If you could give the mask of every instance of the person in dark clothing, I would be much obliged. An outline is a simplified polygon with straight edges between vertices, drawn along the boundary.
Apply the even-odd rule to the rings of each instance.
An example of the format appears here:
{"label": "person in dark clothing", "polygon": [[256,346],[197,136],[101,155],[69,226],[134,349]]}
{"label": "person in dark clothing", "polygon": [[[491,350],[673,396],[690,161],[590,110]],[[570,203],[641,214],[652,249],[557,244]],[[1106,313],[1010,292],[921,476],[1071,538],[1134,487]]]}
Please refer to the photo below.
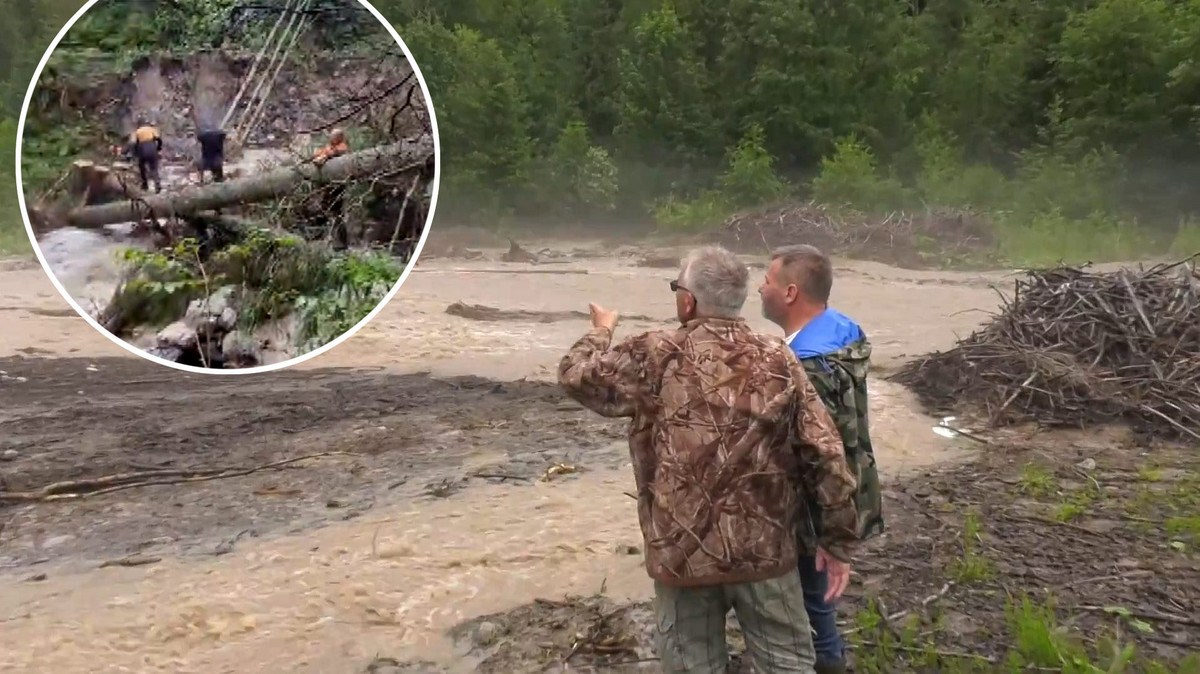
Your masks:
{"label": "person in dark clothing", "polygon": [[160,155],[163,145],[161,136],[157,128],[142,121],[132,136],[131,143],[133,153],[138,162],[142,190],[148,190],[150,181],[154,181],[156,194],[161,192],[161,180],[159,174]]}
{"label": "person in dark clothing", "polygon": [[224,147],[226,132],[219,129],[209,129],[198,133],[197,138],[201,148],[201,155],[198,167],[202,184],[206,170],[211,172],[214,182],[220,183],[224,181],[223,167]]}

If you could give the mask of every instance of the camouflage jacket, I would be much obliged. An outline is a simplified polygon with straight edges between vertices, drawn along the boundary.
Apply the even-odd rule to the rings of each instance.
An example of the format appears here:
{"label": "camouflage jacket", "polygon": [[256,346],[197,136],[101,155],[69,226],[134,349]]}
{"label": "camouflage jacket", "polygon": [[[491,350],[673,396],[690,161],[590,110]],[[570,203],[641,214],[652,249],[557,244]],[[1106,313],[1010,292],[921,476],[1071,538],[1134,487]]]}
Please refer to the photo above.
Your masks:
{"label": "camouflage jacket", "polygon": [[558,381],[569,396],[594,411],[608,417],[631,417],[629,438],[648,573],[654,579],[677,587],[749,582],[781,576],[795,567],[798,552],[796,530],[801,482],[823,511],[823,545],[834,555],[847,560],[855,540],[854,479],[847,464],[835,426],[795,356],[780,339],[753,333],[743,320],[697,319],[678,329],[655,331],[630,337],[610,349],[612,333],[604,328],[593,329],[577,342],[559,364]]}
{"label": "camouflage jacket", "polygon": [[[881,486],[869,431],[867,387],[866,382],[872,349],[868,339],[864,336],[842,348],[826,354],[799,358],[809,379],[826,406],[837,427],[851,472],[855,475],[857,485],[855,499],[858,521],[856,530],[861,540],[883,532],[885,525],[882,512]],[[812,526],[801,530],[801,536],[811,541],[821,529],[821,512],[810,495],[807,503]]]}

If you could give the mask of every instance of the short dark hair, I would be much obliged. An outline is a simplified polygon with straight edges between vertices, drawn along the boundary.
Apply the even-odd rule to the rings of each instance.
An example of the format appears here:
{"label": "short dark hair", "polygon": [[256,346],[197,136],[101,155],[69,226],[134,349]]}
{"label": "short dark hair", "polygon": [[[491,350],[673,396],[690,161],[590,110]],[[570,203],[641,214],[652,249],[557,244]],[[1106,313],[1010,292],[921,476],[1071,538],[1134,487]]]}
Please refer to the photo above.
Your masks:
{"label": "short dark hair", "polygon": [[803,244],[780,247],[773,252],[771,260],[781,260],[780,275],[782,283],[796,285],[805,296],[816,302],[827,304],[830,296],[832,285],[832,266],[828,257],[814,246]]}

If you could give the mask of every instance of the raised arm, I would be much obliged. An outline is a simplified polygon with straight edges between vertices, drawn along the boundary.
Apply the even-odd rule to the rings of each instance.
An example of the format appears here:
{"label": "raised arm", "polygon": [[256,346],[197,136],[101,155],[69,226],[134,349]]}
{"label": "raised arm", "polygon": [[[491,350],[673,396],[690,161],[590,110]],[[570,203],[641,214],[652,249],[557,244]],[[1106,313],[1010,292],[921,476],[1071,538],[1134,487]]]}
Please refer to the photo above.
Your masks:
{"label": "raised arm", "polygon": [[634,336],[609,349],[614,332],[608,327],[595,327],[576,342],[561,360],[558,369],[558,382],[568,396],[595,412],[607,417],[624,417],[634,415],[639,390],[644,384],[642,375],[648,344],[647,335]]}

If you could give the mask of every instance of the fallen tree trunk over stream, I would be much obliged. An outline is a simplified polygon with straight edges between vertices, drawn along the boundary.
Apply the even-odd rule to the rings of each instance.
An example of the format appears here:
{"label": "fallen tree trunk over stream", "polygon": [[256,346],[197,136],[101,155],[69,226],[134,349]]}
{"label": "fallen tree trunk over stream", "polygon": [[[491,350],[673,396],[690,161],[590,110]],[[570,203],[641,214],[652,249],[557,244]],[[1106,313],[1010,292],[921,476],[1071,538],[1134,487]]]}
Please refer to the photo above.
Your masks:
{"label": "fallen tree trunk over stream", "polygon": [[279,198],[294,191],[306,180],[321,183],[336,182],[375,175],[391,174],[420,166],[434,158],[433,139],[427,136],[415,141],[410,141],[364,150],[330,160],[322,167],[310,163],[280,168],[255,176],[133,200],[74,209],[66,215],[70,225],[82,228],[99,228],[106,225],[139,220],[144,217],[162,217],[187,216],[203,211]]}

